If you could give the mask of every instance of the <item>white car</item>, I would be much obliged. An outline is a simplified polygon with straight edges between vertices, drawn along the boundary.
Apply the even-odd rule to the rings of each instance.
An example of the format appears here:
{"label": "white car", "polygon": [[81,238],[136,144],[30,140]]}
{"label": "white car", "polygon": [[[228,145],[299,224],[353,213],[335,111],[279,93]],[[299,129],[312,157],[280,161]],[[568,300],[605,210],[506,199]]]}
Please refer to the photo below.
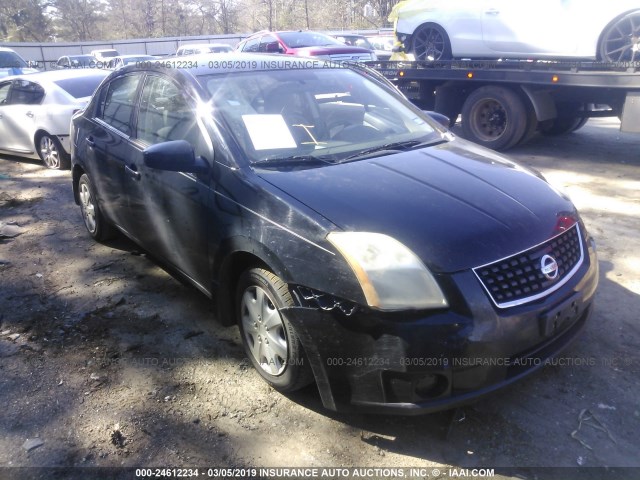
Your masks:
{"label": "white car", "polygon": [[98,62],[104,63],[104,67],[113,57],[116,57],[120,55],[118,51],[114,49],[98,49],[90,51],[90,55],[94,56]]}
{"label": "white car", "polygon": [[48,168],[61,169],[69,167],[69,141],[70,121],[73,114],[83,108],[100,83],[110,72],[94,69],[66,69],[6,77],[0,81],[0,152],[31,158],[40,158]]}
{"label": "white car", "polygon": [[615,0],[587,2],[583,0],[549,0],[527,1],[501,0],[407,0],[396,5],[389,19],[396,22],[397,37],[404,43],[405,52],[413,54],[416,60],[445,60],[453,58],[569,58],[599,60],[609,62],[640,61],[640,0]]}
{"label": "white car", "polygon": [[233,52],[233,48],[230,45],[221,43],[209,43],[207,44],[188,44],[180,46],[176,52],[175,56],[181,56],[198,54],[211,53],[228,53]]}

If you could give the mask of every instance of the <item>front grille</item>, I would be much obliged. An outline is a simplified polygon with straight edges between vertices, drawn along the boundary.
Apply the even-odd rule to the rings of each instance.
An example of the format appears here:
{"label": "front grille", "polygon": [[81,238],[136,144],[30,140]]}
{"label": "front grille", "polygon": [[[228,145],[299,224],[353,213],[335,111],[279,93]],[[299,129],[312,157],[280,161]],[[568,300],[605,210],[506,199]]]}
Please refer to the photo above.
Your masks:
{"label": "front grille", "polygon": [[[474,268],[474,272],[495,305],[500,308],[506,308],[526,303],[548,295],[562,286],[571,278],[583,262],[584,254],[579,226],[575,224],[571,228],[548,240],[525,251],[486,265]],[[557,266],[557,277],[553,273],[553,268],[545,275],[543,266],[553,265],[554,259]]]}

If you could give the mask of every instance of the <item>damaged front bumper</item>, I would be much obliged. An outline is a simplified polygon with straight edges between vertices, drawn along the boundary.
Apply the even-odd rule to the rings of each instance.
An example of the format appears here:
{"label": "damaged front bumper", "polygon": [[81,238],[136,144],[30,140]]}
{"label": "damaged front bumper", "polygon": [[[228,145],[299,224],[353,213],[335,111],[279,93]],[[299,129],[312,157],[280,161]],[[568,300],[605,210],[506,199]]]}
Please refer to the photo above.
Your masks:
{"label": "damaged front bumper", "polygon": [[581,331],[592,311],[593,299],[598,281],[598,267],[594,247],[590,244],[587,249],[588,253],[580,269],[564,287],[537,302],[501,310],[492,305],[471,271],[457,273],[443,280],[452,306],[448,310],[428,313],[404,312],[386,313],[360,309],[352,312],[345,308],[291,307],[281,310],[297,331],[311,365],[324,406],[330,410],[381,413],[420,414],[454,407],[471,401],[512,383],[543,366],[567,346]]}

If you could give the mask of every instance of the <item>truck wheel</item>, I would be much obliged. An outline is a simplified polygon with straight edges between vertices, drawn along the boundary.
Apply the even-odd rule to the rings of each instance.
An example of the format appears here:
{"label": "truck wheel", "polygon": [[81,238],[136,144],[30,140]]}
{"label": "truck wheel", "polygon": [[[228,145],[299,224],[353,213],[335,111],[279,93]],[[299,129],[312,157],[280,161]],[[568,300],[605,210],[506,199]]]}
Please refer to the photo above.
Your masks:
{"label": "truck wheel", "polygon": [[530,141],[534,136],[538,130],[539,124],[535,111],[532,105],[529,105],[529,107],[527,110],[527,122],[526,126],[525,131],[521,139],[517,142],[516,146],[524,145]]}
{"label": "truck wheel", "polygon": [[540,130],[544,135],[557,136],[567,134],[575,131],[583,127],[587,122],[589,117],[559,117],[547,123],[545,121],[541,126]]}
{"label": "truck wheel", "polygon": [[257,371],[272,387],[281,392],[290,392],[308,385],[314,379],[301,343],[293,327],[280,311],[281,308],[294,305],[288,286],[277,276],[271,272],[262,268],[252,268],[244,272],[239,279],[236,296],[237,316],[241,335],[246,354]]}
{"label": "truck wheel", "polygon": [[527,109],[524,102],[518,94],[508,88],[489,86],[484,86],[474,91],[464,102],[462,112],[462,122],[463,136],[467,139],[486,147],[496,150],[506,150],[517,144],[524,136],[527,130],[528,118]]}
{"label": "truck wheel", "polygon": [[450,60],[452,56],[451,46],[449,38],[445,30],[437,24],[432,23],[428,23],[421,26],[414,32],[412,42],[412,49],[416,60],[425,61]]}

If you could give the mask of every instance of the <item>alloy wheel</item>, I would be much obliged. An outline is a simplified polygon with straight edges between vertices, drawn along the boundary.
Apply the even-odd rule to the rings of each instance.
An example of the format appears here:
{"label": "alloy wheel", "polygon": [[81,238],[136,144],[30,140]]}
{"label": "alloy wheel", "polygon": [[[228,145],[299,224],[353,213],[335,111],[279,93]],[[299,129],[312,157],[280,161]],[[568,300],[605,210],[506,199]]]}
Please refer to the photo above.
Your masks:
{"label": "alloy wheel", "polygon": [[46,166],[51,169],[59,169],[61,164],[60,159],[60,153],[57,146],[52,138],[44,134],[41,138],[39,142],[40,151],[40,155]]}
{"label": "alloy wheel", "polygon": [[79,195],[82,213],[85,224],[88,230],[91,234],[95,234],[97,225],[94,201],[89,186],[84,182],[79,185]]}
{"label": "alloy wheel", "polygon": [[288,356],[288,343],[285,328],[280,313],[266,291],[255,285],[247,288],[242,295],[241,304],[241,318],[243,330],[250,353],[263,370],[270,375],[277,376],[284,372]]}
{"label": "alloy wheel", "polygon": [[601,46],[601,56],[602,60],[610,62],[632,62],[640,60],[640,12],[635,12],[624,17],[614,24],[604,33]]}

